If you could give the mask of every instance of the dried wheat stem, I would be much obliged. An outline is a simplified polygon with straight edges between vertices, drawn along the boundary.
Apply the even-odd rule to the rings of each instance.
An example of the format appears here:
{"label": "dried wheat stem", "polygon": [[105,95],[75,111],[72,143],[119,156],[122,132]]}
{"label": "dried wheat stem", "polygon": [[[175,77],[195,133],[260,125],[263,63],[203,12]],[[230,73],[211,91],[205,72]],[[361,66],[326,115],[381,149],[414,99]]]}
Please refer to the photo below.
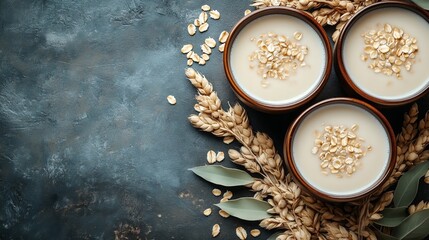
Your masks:
{"label": "dried wheat stem", "polygon": [[345,24],[356,12],[364,7],[377,2],[382,1],[380,0],[309,0],[254,0],[252,6],[260,9],[265,7],[272,6],[284,6],[293,8],[311,13],[314,18],[323,26],[327,24],[332,26],[336,25],[336,30],[332,36],[335,43],[338,38],[340,32],[342,28]]}

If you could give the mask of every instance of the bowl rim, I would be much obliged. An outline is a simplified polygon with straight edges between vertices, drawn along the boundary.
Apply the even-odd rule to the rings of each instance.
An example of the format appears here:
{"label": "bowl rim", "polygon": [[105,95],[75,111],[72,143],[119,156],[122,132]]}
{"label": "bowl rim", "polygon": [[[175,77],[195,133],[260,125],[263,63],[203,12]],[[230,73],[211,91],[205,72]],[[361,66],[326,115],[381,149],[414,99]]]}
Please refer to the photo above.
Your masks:
{"label": "bowl rim", "polygon": [[[283,112],[297,108],[309,102],[321,92],[328,80],[332,69],[333,57],[333,52],[331,44],[326,32],[323,28],[311,15],[306,12],[287,7],[276,6],[274,7],[267,7],[253,12],[239,20],[232,29],[226,42],[223,57],[223,66],[229,83],[232,89],[239,99],[243,101],[246,104],[258,110],[266,112]],[[241,30],[248,24],[254,20],[272,14],[282,14],[295,17],[303,21],[315,30],[319,37],[321,38],[326,51],[326,58],[325,69],[319,83],[309,95],[298,101],[288,104],[282,104],[276,105],[264,103],[254,99],[243,90],[236,81],[232,72],[230,58],[231,48],[235,39]]]}
{"label": "bowl rim", "polygon": [[397,7],[411,11],[422,17],[424,19],[429,23],[429,12],[425,10],[417,5],[413,3],[403,1],[393,0],[388,0],[390,1],[385,1],[374,3],[361,9],[352,16],[343,27],[339,35],[337,42],[335,43],[334,50],[335,67],[337,71],[340,78],[343,79],[350,88],[360,96],[367,100],[380,105],[381,106],[398,106],[407,104],[413,102],[417,100],[428,93],[429,93],[429,84],[414,95],[410,98],[401,99],[393,100],[385,99],[376,97],[367,93],[362,90],[355,84],[350,76],[349,76],[344,64],[343,57],[343,51],[342,49],[347,35],[353,25],[362,17],[368,13],[375,10],[383,8]]}
{"label": "bowl rim", "polygon": [[[337,97],[331,98],[319,102],[311,106],[302,112],[292,123],[289,127],[286,133],[283,145],[283,149],[284,153],[286,166],[292,174],[292,175],[302,187],[320,198],[334,202],[345,202],[358,200],[373,193],[388,180],[393,171],[396,161],[397,152],[396,143],[396,138],[392,128],[389,122],[383,114],[370,104],[358,99],[346,97]],[[332,195],[320,191],[305,180],[305,179],[299,172],[295,164],[292,152],[294,135],[302,122],[309,114],[322,107],[328,106],[333,104],[350,104],[361,108],[372,114],[381,123],[389,138],[390,151],[388,165],[383,175],[369,188],[361,192],[344,196]]]}

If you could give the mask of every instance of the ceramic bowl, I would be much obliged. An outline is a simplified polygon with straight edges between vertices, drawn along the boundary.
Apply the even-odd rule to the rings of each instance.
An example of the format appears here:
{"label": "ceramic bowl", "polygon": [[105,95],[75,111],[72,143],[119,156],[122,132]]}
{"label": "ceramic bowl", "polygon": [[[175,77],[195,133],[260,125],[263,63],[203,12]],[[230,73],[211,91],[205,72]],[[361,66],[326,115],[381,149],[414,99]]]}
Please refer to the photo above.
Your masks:
{"label": "ceramic bowl", "polygon": [[[317,96],[325,85],[329,77],[332,63],[332,49],[328,38],[323,28],[316,22],[312,16],[305,12],[285,7],[269,7],[255,11],[241,19],[233,28],[225,45],[223,60],[223,65],[228,81],[234,92],[241,101],[252,108],[265,112],[276,113],[292,110],[304,105]],[[248,62],[249,54],[253,51],[234,52],[234,42],[244,36],[245,32],[258,24],[263,27],[263,31],[274,32],[289,31],[288,37],[293,38],[295,33],[301,29],[293,29],[289,21],[297,22],[306,28],[310,29],[310,35],[314,34],[319,39],[313,44],[307,44],[309,57],[312,51],[314,55],[319,50],[324,53],[323,56],[317,56],[317,60],[325,64],[315,64],[312,66],[308,65],[297,70],[303,72],[313,69],[318,75],[315,79],[297,78],[292,80],[288,79],[284,80],[274,79],[271,83],[276,84],[280,81],[312,81],[310,87],[306,88],[304,86],[305,91],[299,96],[290,98],[286,97],[286,93],[297,91],[295,88],[273,87],[279,91],[283,91],[279,94],[278,100],[269,100],[265,97],[257,96],[250,87],[244,86],[243,81],[251,81],[251,79],[237,77],[239,69],[247,73],[251,74],[252,78],[257,74],[255,69],[249,69]],[[270,28],[270,24],[260,24],[274,16],[285,16],[285,22]],[[238,57],[244,61],[244,67],[235,67],[234,57]],[[302,41],[304,42],[309,41],[309,35],[303,34]],[[320,49],[311,49],[316,44],[320,44]],[[255,37],[262,33],[255,31]],[[257,85],[256,90],[261,86]],[[265,95],[270,96],[269,92]],[[304,84],[302,82],[297,84]]]}
{"label": "ceramic bowl", "polygon": [[[429,48],[425,42],[429,35],[429,16],[428,12],[414,4],[404,1],[383,1],[371,5],[359,11],[345,24],[336,43],[334,53],[334,67],[338,76],[349,95],[367,100],[379,107],[388,107],[404,105],[415,101],[429,92],[429,72],[427,68],[429,61]],[[403,34],[398,42],[406,37],[410,38],[414,37],[417,41],[416,45],[419,49],[414,53],[413,58],[400,58],[397,51],[391,54],[391,63],[385,52],[380,46],[385,45],[392,49],[396,41],[389,41],[384,45],[381,40],[369,38],[367,44],[364,37],[371,33],[372,29],[376,35],[388,28],[386,24],[393,28],[403,29]],[[410,69],[406,70],[406,61],[413,62]],[[378,47],[366,49],[369,45]],[[371,58],[372,51],[375,58]]]}

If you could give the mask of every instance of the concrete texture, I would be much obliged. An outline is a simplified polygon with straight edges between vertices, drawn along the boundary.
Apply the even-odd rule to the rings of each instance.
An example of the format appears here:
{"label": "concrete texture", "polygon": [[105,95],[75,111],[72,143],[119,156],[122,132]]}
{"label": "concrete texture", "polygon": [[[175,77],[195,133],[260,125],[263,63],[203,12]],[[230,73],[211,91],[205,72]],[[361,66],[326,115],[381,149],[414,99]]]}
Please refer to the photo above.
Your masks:
{"label": "concrete texture", "polygon": [[[212,225],[219,222],[222,230],[219,239],[232,239],[235,235],[234,227],[243,226],[248,230],[257,226],[258,222],[250,223],[232,218],[224,219],[217,215],[216,206],[213,216],[204,217],[201,212],[220,200],[210,194],[214,186],[193,175],[188,168],[204,164],[207,150],[227,151],[230,146],[225,146],[219,139],[193,129],[187,121],[187,116],[193,112],[195,90],[184,77],[186,58],[179,51],[183,44],[192,42],[197,48],[208,35],[216,38],[222,30],[230,30],[252,1],[219,1],[115,0],[95,1],[1,0],[0,5],[0,239],[112,239],[121,232],[133,239],[210,239]],[[248,109],[255,129],[270,133],[280,148],[288,123],[297,113],[272,116]],[[215,51],[205,67],[195,66],[213,82],[224,103],[237,101],[226,81],[219,52]],[[186,25],[199,15],[201,5],[206,3],[221,12],[222,16],[220,21],[209,20],[210,27],[208,32],[191,37],[186,33]],[[328,85],[318,99],[343,95],[333,74]],[[172,106],[167,103],[166,95],[176,95],[178,105]],[[237,188],[233,191],[239,195],[251,195],[244,189]],[[388,110],[395,119],[400,119],[401,113]],[[261,239],[272,234],[264,230]],[[233,166],[225,160],[225,166]]]}

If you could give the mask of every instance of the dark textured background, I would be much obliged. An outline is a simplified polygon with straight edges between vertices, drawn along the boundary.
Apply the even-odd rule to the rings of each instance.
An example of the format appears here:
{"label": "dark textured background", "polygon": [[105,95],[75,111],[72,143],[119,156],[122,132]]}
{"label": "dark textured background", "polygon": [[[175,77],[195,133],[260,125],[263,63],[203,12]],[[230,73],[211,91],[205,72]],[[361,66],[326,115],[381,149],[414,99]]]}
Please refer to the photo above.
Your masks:
{"label": "dark textured background", "polygon": [[[214,1],[106,0],[102,1],[82,0],[57,1],[41,0],[0,0],[0,239],[113,239],[115,230],[125,231],[135,228],[141,231],[127,234],[133,239],[138,236],[144,239],[210,239],[212,224],[221,223],[220,239],[231,239],[235,237],[235,226],[244,226],[248,231],[258,225],[232,218],[224,219],[217,214],[217,208],[212,216],[204,217],[201,212],[220,200],[211,194],[212,186],[191,173],[188,168],[205,164],[206,152],[210,149],[227,152],[229,146],[224,145],[221,140],[193,129],[187,121],[187,116],[193,112],[195,90],[183,76],[187,58],[179,52],[184,43],[191,43],[197,48],[208,35],[216,38],[222,30],[229,30],[241,18],[251,1]],[[292,113],[274,116],[249,110],[250,118],[256,130],[264,131],[272,135],[279,149],[288,123],[297,113]],[[226,82],[219,51],[215,50],[206,66],[196,66],[214,85],[224,103],[237,101]],[[186,25],[200,14],[200,6],[206,3],[221,12],[221,21],[209,20],[210,31],[191,37],[186,33]],[[333,74],[328,85],[317,100],[343,95]],[[385,111],[397,130],[403,113],[401,109]],[[178,105],[172,106],[167,103],[166,95],[176,95]],[[233,192],[239,195],[251,195],[248,191],[237,188]],[[272,233],[263,231],[261,239]],[[232,166],[227,159],[223,165]]]}

